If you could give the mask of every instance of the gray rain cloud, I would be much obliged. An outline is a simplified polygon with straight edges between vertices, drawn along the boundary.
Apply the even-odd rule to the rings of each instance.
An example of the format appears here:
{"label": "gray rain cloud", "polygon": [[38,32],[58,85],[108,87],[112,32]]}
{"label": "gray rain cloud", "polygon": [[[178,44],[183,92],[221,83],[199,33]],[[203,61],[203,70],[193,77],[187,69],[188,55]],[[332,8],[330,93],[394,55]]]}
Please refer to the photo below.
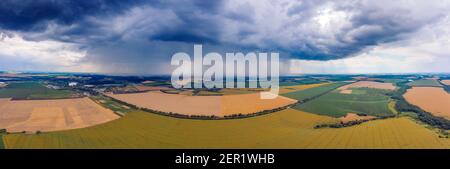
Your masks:
{"label": "gray rain cloud", "polygon": [[[283,0],[279,1],[261,0],[231,0],[217,1],[157,0],[121,1],[85,0],[78,1],[26,0],[22,1],[6,0],[0,3],[0,31],[5,35],[21,37],[21,39],[5,41],[2,45],[26,45],[30,43],[48,42],[50,44],[40,44],[43,49],[54,43],[70,49],[69,53],[79,51],[83,56],[71,57],[77,59],[64,59],[68,63],[60,66],[91,65],[86,67],[96,67],[98,71],[118,73],[133,73],[152,74],[167,73],[170,69],[170,57],[177,52],[192,52],[193,44],[203,44],[206,51],[226,52],[231,51],[279,51],[284,59],[316,60],[321,61],[349,58],[383,44],[397,42],[409,39],[418,31],[447,17],[450,9],[448,2],[438,1],[389,1],[385,0],[369,1],[360,0],[328,1],[299,1]],[[39,69],[41,62],[37,62],[34,68],[31,60],[27,67],[30,69]],[[5,57],[18,52],[0,52],[0,57]],[[51,50],[46,50],[46,55],[51,55]],[[18,56],[28,54],[19,52]]]}

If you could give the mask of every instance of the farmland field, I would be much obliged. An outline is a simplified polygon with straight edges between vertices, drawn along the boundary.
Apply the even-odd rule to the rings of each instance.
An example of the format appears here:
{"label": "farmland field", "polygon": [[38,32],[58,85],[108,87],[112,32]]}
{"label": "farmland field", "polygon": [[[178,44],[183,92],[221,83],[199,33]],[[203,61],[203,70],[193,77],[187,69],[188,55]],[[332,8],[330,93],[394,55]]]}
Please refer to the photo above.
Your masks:
{"label": "farmland field", "polygon": [[151,86],[139,85],[135,85],[137,86],[133,86],[139,91],[155,91],[169,89],[168,87],[160,86]]}
{"label": "farmland field", "polygon": [[395,102],[397,101],[390,101],[388,105],[389,110],[394,114],[397,115],[401,114],[396,110],[396,108],[395,107],[397,103]]}
{"label": "farmland field", "polygon": [[397,88],[391,83],[384,83],[369,81],[360,81],[353,83],[337,88],[342,92],[340,93],[348,94],[352,93],[352,90],[350,89],[357,88],[368,88],[379,89],[390,90],[394,90]]}
{"label": "farmland field", "polygon": [[68,90],[59,90],[51,89],[47,88],[40,84],[35,82],[26,82],[22,83],[12,83],[7,86],[3,88],[0,88],[0,98],[16,98],[25,99],[46,98],[50,99],[61,98],[66,98],[71,96],[72,92]]}
{"label": "farmland field", "polygon": [[165,86],[170,85],[172,84],[168,81],[147,81],[142,83],[144,84],[142,85],[149,86]]}
{"label": "farmland field", "polygon": [[347,113],[346,115],[340,118],[339,118],[342,123],[348,123],[354,121],[367,120],[371,120],[377,117],[371,116],[360,116],[356,114],[352,113]]}
{"label": "farmland field", "polygon": [[177,113],[189,115],[220,115],[220,106],[221,98],[214,96],[190,96],[179,94],[168,94],[160,92],[148,92],[144,93],[120,94],[111,94],[107,96],[135,105],[139,107],[147,108],[160,111]]}
{"label": "farmland field", "polygon": [[16,100],[0,99],[0,129],[7,129],[8,132],[20,132],[24,131],[29,132],[66,130],[69,129],[80,128],[94,125],[110,121],[119,118],[110,110],[102,107],[88,98],[78,98],[76,99],[39,100]]}
{"label": "farmland field", "polygon": [[144,93],[122,94],[110,94],[109,96],[122,101],[144,108],[166,112],[169,112],[187,115],[200,115],[209,116],[214,115],[218,117],[235,114],[246,114],[255,113],[260,111],[273,109],[295,103],[295,100],[280,96],[275,99],[265,100],[260,98],[260,93],[255,93],[234,95],[216,96],[190,96],[179,94],[168,94],[160,92],[148,92]]}
{"label": "farmland field", "polygon": [[268,110],[288,105],[297,102],[296,100],[280,96],[274,99],[260,99],[260,93],[254,93],[252,94],[232,95],[222,96],[221,111],[223,115],[229,115],[239,113],[245,114],[258,112],[259,111]]}
{"label": "farmland field", "polygon": [[285,87],[291,86],[306,85],[310,84],[314,84],[321,83],[322,81],[318,79],[310,78],[290,78],[288,79],[282,79],[284,80],[279,83],[280,86],[287,86]]}
{"label": "farmland field", "polygon": [[125,105],[118,103],[112,99],[108,97],[100,96],[92,96],[91,98],[98,104],[102,105],[104,107],[113,111],[117,114],[123,115],[125,113],[129,113],[127,112],[133,111],[133,109]]}
{"label": "farmland field", "polygon": [[387,116],[393,114],[387,105],[390,101],[389,97],[385,95],[385,90],[374,89],[364,88],[360,88],[355,90],[359,91],[351,94],[342,94],[337,90],[328,93],[315,99],[299,105],[298,105],[293,108],[300,110],[322,115],[325,115],[335,117],[340,117],[344,116],[348,113],[353,113],[370,115],[375,116]]}
{"label": "farmland field", "polygon": [[450,80],[443,80],[440,82],[446,85],[450,86]]}
{"label": "farmland field", "polygon": [[227,95],[245,94],[256,93],[258,93],[262,91],[267,91],[267,89],[257,88],[223,88],[217,92],[218,94]]}
{"label": "farmland field", "polygon": [[279,112],[251,118],[227,120],[203,120],[179,119],[142,112],[132,112],[120,119],[107,123],[87,128],[65,131],[45,133],[37,135],[13,134],[6,135],[4,140],[6,148],[312,148],[432,148],[450,148],[450,139],[441,138],[434,132],[414,122],[407,117],[395,118],[373,121],[350,127],[335,129],[331,128],[317,129],[312,128],[317,124],[322,123],[336,122],[334,118],[316,115],[291,109],[287,109]]}
{"label": "farmland field", "polygon": [[225,88],[216,90],[202,89],[194,89],[186,90],[178,93],[181,94],[191,96],[213,96],[228,95],[247,94],[254,93],[258,93],[262,91],[267,91],[267,89],[257,88]]}
{"label": "farmland field", "polygon": [[436,116],[443,117],[449,119],[450,119],[450,94],[447,93],[444,89],[436,87],[412,87],[414,88],[408,90],[405,94],[404,96],[407,101],[414,105],[418,106],[422,109],[431,113]]}
{"label": "farmland field", "polygon": [[403,79],[399,78],[401,79],[397,79],[393,78],[395,79],[377,79],[384,82],[385,83],[392,83],[393,84],[406,81],[406,79]]}
{"label": "farmland field", "polygon": [[409,83],[408,84],[408,85],[413,86],[422,87],[420,86],[425,87],[438,87],[442,86],[437,80],[431,79],[423,79],[421,80],[416,80]]}
{"label": "farmland field", "polygon": [[294,99],[301,101],[307,99],[320,95],[335,89],[346,84],[348,84],[344,82],[339,82],[335,83],[332,83],[323,85],[316,87],[310,88],[303,90],[282,94],[282,96],[288,97]]}
{"label": "farmland field", "polygon": [[279,93],[282,94],[293,92],[297,91],[304,90],[317,87],[330,84],[331,83],[317,83],[315,84],[298,85],[290,86],[284,86],[280,87]]}
{"label": "farmland field", "polygon": [[215,96],[230,95],[245,94],[258,93],[262,91],[266,91],[269,89],[257,88],[224,88],[222,89],[215,89],[217,90],[211,89],[167,89],[161,90],[165,92],[163,93],[176,94],[180,94],[188,96]]}

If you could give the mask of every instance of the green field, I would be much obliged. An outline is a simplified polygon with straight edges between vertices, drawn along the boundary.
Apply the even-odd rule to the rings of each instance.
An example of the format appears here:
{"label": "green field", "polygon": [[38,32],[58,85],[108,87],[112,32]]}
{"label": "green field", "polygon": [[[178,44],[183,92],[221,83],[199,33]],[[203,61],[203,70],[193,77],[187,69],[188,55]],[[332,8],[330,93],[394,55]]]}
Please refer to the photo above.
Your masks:
{"label": "green field", "polygon": [[443,86],[436,80],[428,79],[424,79],[420,80],[416,80],[408,83],[409,86],[415,86],[419,87],[422,86],[435,87],[439,87]]}
{"label": "green field", "polygon": [[353,113],[370,115],[375,116],[386,116],[393,115],[393,112],[390,110],[388,105],[390,101],[389,97],[384,94],[389,91],[383,90],[364,88],[360,88],[351,90],[357,92],[350,94],[342,94],[337,91],[330,92],[324,95],[302,104],[296,106],[293,108],[300,110],[308,112],[317,114],[330,116],[335,117],[340,117],[344,116],[348,113]]}
{"label": "green field", "polygon": [[0,149],[4,149],[3,139],[3,135],[1,133],[0,135]]}
{"label": "green field", "polygon": [[367,94],[368,90],[367,90],[364,88],[351,88],[352,92],[351,94],[358,95],[362,95]]}
{"label": "green field", "polygon": [[20,83],[12,83],[5,87],[0,89],[0,98],[8,98],[33,99],[47,98],[51,99],[62,98],[70,97],[72,94],[72,92],[68,90],[57,90],[48,88],[39,83],[33,82],[24,82]]}
{"label": "green field", "polygon": [[321,94],[323,94],[337,88],[346,84],[349,84],[347,83],[342,82],[338,82],[336,83],[332,83],[324,85],[317,87],[307,89],[294,92],[291,92],[283,94],[281,95],[287,97],[301,101],[312,98]]}
{"label": "green field", "polygon": [[132,112],[117,120],[88,128],[65,131],[36,134],[7,134],[4,139],[6,148],[450,148],[450,139],[439,138],[438,134],[412,121],[407,117],[372,121],[355,126],[336,129],[332,128],[313,129],[316,124],[337,121],[334,118],[316,115],[291,109],[252,118],[225,120],[202,120],[180,119],[141,112]]}
{"label": "green field", "polygon": [[404,82],[407,80],[405,79],[378,79],[381,81],[385,83],[391,83],[395,84],[400,82]]}

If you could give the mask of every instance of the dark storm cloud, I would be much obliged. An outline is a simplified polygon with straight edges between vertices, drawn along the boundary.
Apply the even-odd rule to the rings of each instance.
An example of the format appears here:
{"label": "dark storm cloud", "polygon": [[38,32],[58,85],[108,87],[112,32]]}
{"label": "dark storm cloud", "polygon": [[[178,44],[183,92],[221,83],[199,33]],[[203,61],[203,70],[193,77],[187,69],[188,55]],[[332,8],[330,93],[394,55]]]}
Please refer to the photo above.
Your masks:
{"label": "dark storm cloud", "polygon": [[[143,0],[135,1],[113,0],[62,0],[58,1],[50,0],[26,0],[22,1],[10,0],[5,0],[0,3],[0,28],[8,30],[38,32],[48,28],[49,22],[54,22],[61,26],[72,26],[68,29],[62,30],[57,30],[56,35],[47,35],[55,39],[63,40],[60,36],[68,36],[75,39],[81,38],[91,40],[89,36],[93,37],[116,38],[102,35],[109,33],[104,30],[97,29],[99,25],[86,18],[93,17],[102,20],[106,20],[111,19],[115,16],[120,15],[125,11],[142,6],[163,10],[168,10],[174,13],[181,22],[178,26],[171,29],[164,29],[158,30],[157,34],[145,35],[151,40],[190,42],[215,42],[218,40],[214,36],[218,35],[219,25],[213,18],[208,18],[207,15],[216,15],[221,5],[222,1],[205,1],[201,0],[189,1],[184,0],[176,1]],[[147,19],[155,16],[149,15]]]}
{"label": "dark storm cloud", "polygon": [[0,4],[0,30],[11,31],[22,34],[25,39],[36,41],[48,39],[79,44],[80,48],[88,52],[88,57],[82,60],[108,65],[115,63],[147,62],[151,60],[158,61],[168,61],[173,53],[192,49],[194,43],[204,44],[206,49],[245,51],[249,50],[278,51],[285,57],[313,60],[330,60],[350,57],[383,43],[399,41],[426,25],[435,22],[447,14],[447,6],[436,2],[381,1],[292,1],[267,1],[259,0],[237,1],[227,0],[221,1],[189,0],[142,0],[136,1],[114,0],[2,0]]}
{"label": "dark storm cloud", "polygon": [[221,25],[213,16],[217,15],[223,2],[218,0],[216,1],[206,1],[198,0],[196,1],[164,1],[164,3],[159,3],[158,8],[165,10],[169,10],[174,13],[181,22],[171,29],[162,29],[156,34],[149,37],[151,41],[152,40],[170,41],[179,42],[204,43],[218,43],[219,41],[218,37],[216,36],[220,34]]}
{"label": "dark storm cloud", "polygon": [[6,29],[22,30],[41,29],[45,29],[45,21],[55,21],[60,24],[70,24],[81,20],[84,16],[91,15],[105,15],[118,13],[132,5],[140,4],[140,1],[107,0],[19,0],[2,0],[0,3],[0,27]]}

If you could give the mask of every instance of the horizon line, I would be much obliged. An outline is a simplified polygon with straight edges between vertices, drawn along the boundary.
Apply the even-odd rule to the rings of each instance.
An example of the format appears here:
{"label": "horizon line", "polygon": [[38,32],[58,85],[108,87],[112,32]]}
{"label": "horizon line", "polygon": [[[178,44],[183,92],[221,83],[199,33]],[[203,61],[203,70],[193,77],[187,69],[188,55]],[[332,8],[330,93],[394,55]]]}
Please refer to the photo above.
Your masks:
{"label": "horizon line", "polygon": [[[171,74],[160,74],[138,73],[113,73],[91,72],[76,72],[54,71],[30,71],[8,70],[0,70],[1,73],[19,73],[17,74],[24,73],[37,73],[46,74],[44,73],[53,74],[63,73],[70,74],[89,74],[100,75],[119,76],[171,76]],[[433,75],[446,74],[450,74],[450,72],[394,72],[396,73],[391,72],[389,73],[288,73],[280,75],[284,77],[293,76],[315,75],[407,75],[422,74]]]}

